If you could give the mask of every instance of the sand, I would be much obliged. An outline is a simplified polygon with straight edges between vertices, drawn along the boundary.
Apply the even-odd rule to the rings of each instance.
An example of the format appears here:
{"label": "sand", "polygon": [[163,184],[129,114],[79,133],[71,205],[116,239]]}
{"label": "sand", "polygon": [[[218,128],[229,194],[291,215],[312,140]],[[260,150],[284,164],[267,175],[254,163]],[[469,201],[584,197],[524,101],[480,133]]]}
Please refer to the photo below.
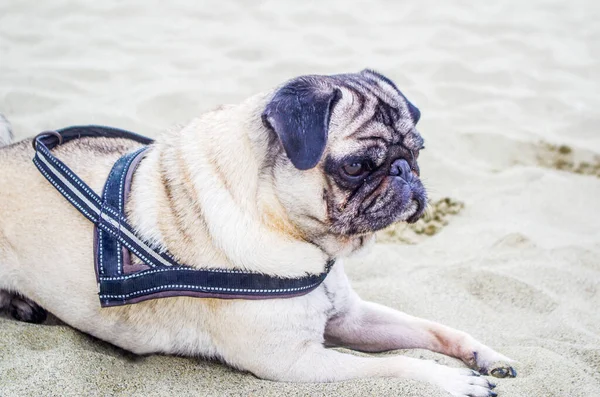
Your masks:
{"label": "sand", "polygon": [[[389,75],[424,114],[418,128],[427,140],[420,167],[433,202],[429,215],[412,229],[401,225],[384,233],[371,252],[351,260],[347,268],[356,290],[365,298],[465,330],[517,361],[518,378],[498,381],[499,396],[600,396],[600,128],[600,7],[596,1],[406,1],[252,2],[121,2],[0,0],[0,111],[11,120],[18,139],[46,129],[88,123],[112,125],[154,136],[160,131],[222,103],[235,102],[299,74],[353,72],[369,66]],[[0,317],[0,395],[205,395],[260,396],[264,395],[445,396],[440,390],[411,380],[374,379],[324,385],[269,383],[218,364],[195,359],[160,356],[136,357],[60,324],[28,325]],[[455,360],[421,350],[400,353],[460,366]]]}

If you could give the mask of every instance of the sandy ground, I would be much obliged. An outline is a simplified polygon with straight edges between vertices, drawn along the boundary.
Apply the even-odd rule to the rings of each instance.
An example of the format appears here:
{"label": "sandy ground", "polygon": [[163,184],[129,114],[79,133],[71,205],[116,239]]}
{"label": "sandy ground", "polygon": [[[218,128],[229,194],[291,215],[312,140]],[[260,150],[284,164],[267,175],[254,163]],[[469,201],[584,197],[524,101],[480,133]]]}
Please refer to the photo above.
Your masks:
{"label": "sandy ground", "polygon": [[[421,159],[422,171],[434,203],[426,219],[411,229],[400,226],[383,234],[371,253],[353,260],[347,267],[356,290],[365,298],[463,329],[518,361],[519,378],[498,381],[499,396],[600,396],[600,3],[593,1],[442,1],[302,2],[151,1],[126,2],[0,0],[0,111],[10,119],[19,139],[49,128],[92,123],[112,125],[151,135],[224,102],[235,102],[299,74],[356,71],[368,66],[386,73],[423,112],[420,128],[428,146]],[[35,326],[0,318],[0,395],[244,395],[445,396],[444,392],[416,382],[390,379],[362,380],[328,385],[272,383],[202,360],[160,356],[136,357],[59,324]],[[401,352],[459,366],[458,362],[425,351]]]}

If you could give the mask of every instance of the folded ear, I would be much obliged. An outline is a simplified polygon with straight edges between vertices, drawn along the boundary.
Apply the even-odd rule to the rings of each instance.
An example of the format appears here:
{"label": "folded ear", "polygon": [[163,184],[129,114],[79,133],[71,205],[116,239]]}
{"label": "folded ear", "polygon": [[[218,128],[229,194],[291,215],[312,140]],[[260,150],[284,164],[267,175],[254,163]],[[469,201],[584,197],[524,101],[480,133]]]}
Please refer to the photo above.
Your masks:
{"label": "folded ear", "polygon": [[264,123],[275,131],[281,142],[288,157],[297,169],[306,170],[315,167],[321,158],[326,146],[330,118],[333,107],[342,94],[338,88],[331,88],[319,83],[315,78],[307,77],[301,77],[288,83],[277,91],[272,99],[268,104],[262,116]]}

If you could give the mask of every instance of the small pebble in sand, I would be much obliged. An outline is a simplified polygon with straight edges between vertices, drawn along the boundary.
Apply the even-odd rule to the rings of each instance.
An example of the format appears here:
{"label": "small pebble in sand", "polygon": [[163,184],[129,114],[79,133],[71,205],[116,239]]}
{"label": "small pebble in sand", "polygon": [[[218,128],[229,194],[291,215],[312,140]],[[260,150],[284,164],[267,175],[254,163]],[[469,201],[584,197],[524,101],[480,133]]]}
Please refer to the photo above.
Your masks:
{"label": "small pebble in sand", "polygon": [[557,169],[562,171],[585,175],[600,177],[600,156],[580,150],[575,150],[569,146],[565,145],[558,145],[542,142],[539,147],[537,155],[537,160],[538,164],[544,167]]}

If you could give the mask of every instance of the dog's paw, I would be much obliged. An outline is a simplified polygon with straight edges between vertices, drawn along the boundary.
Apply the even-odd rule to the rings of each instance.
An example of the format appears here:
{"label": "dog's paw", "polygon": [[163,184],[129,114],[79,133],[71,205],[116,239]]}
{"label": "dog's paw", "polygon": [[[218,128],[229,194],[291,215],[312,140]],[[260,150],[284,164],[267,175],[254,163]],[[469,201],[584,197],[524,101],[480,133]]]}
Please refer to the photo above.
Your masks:
{"label": "dog's paw", "polygon": [[452,368],[437,364],[431,373],[430,381],[436,384],[448,392],[453,396],[466,397],[494,397],[498,395],[492,390],[497,386],[483,377],[477,372],[473,370],[461,368]]}
{"label": "dog's paw", "polygon": [[9,306],[9,310],[13,318],[19,321],[34,323],[41,323],[45,321],[47,317],[47,311],[29,299],[16,295],[12,297]]}
{"label": "dog's paw", "polygon": [[514,378],[518,375],[517,374],[516,370],[511,366],[505,363],[496,363],[489,372],[491,376],[498,378]]}
{"label": "dog's paw", "polygon": [[478,351],[474,351],[473,354],[472,359],[469,360],[468,364],[471,368],[475,369],[484,375],[490,375],[497,378],[513,378],[517,376],[517,372],[511,365],[515,361],[501,354],[496,352],[487,346],[483,346],[483,348]]}

